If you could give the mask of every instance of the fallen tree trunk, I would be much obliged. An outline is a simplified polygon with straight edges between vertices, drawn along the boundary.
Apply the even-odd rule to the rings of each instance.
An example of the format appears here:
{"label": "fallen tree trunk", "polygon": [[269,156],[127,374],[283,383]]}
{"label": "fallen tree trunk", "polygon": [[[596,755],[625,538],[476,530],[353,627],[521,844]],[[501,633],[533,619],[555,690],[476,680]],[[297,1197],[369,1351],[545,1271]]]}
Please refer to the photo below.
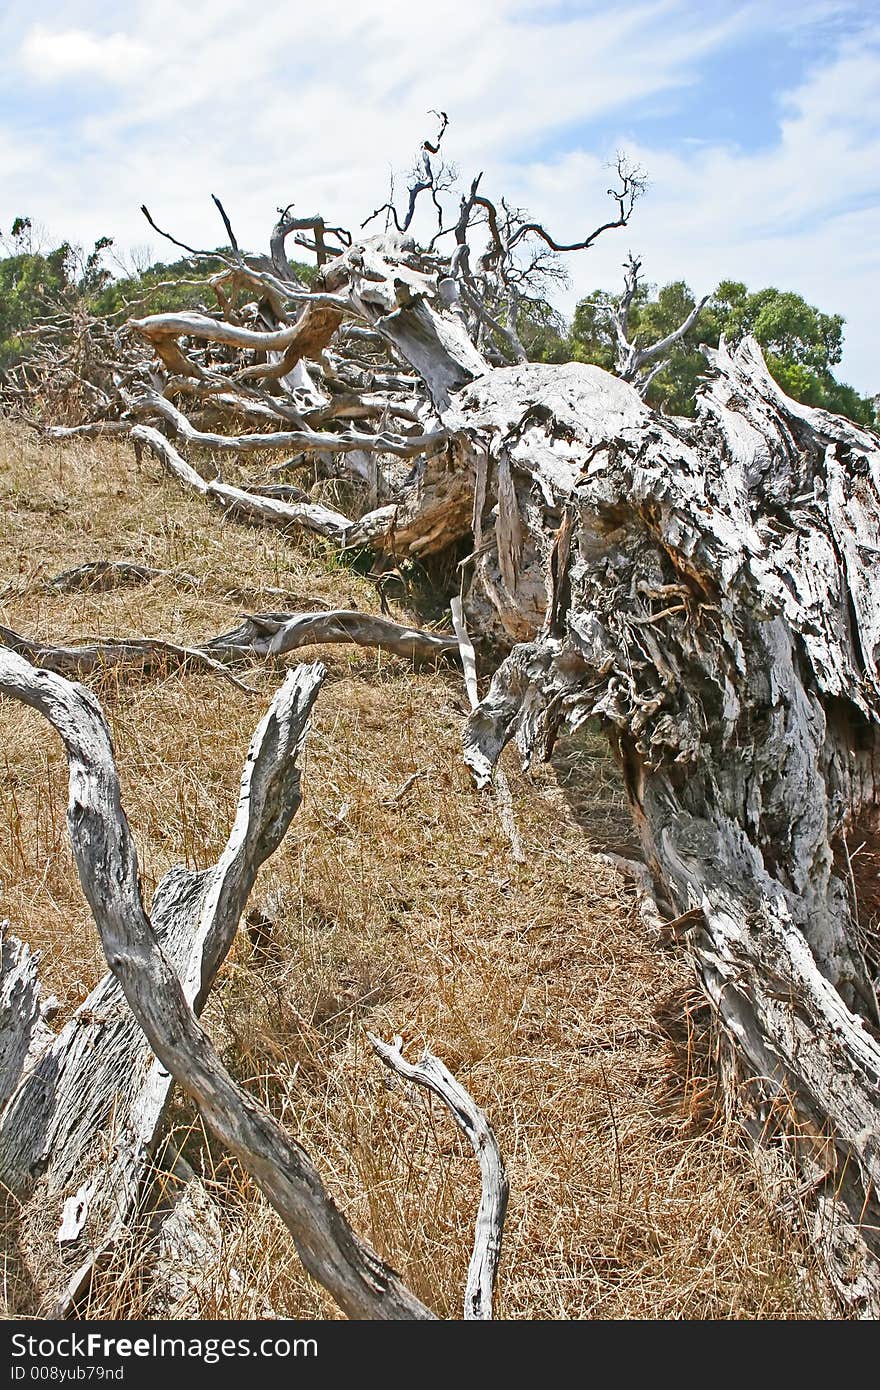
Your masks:
{"label": "fallen tree trunk", "polygon": [[[880,592],[880,445],[872,432],[788,399],[772,381],[754,342],[714,352],[695,422],[659,417],[626,384],[593,366],[519,364],[492,369],[502,338],[518,359],[514,296],[505,323],[497,317],[524,237],[561,249],[586,248],[602,231],[626,224],[642,179],[619,164],[618,217],[579,242],[560,243],[535,223],[508,215],[504,228],[476,178],[462,202],[451,254],[438,251],[444,230],[424,249],[399,233],[327,246],[313,221],[319,275],[314,294],[273,280],[274,315],[257,306],[254,330],[233,333],[206,316],[157,315],[133,325],[166,367],[158,404],[155,363],[128,347],[127,379],[140,382],[146,413],[197,445],[219,437],[188,422],[171,402],[182,375],[204,408],[249,380],[274,379],[290,410],[326,412],[328,429],[256,435],[229,434],[240,453],[272,444],[381,458],[390,440],[421,449],[405,479],[390,471],[359,521],[317,506],[205,481],[158,428],[134,423],[130,430],[180,481],[235,517],[318,532],[342,548],[365,545],[399,560],[443,555],[460,567],[463,626],[513,647],[468,723],[465,752],[479,785],[489,785],[503,745],[515,738],[526,761],[549,751],[559,728],[600,720],[621,768],[660,907],[690,925],[686,938],[743,1074],[729,1089],[752,1132],[782,1153],[807,1204],[837,1292],[849,1310],[880,1314],[880,1054],[877,989],[880,946],[861,881],[857,847],[880,834]],[[416,415],[420,437],[333,429],[333,394],[375,389],[380,366],[389,419]],[[104,386],[105,414],[133,421],[132,394]],[[485,221],[491,244],[478,257],[468,238]],[[295,325],[283,322],[285,298],[305,305]],[[431,163],[409,194],[437,189]],[[277,414],[267,393],[253,404]]]}
{"label": "fallen tree trunk", "polygon": [[[880,446],[872,433],[786,398],[768,375],[757,346],[747,343],[733,356],[721,348],[695,424],[658,419],[629,387],[590,367],[524,367],[495,372],[459,394],[454,407],[475,482],[488,454],[495,508],[495,542],[477,565],[471,608],[518,638],[531,626],[532,639],[514,646],[467,725],[466,757],[479,784],[487,784],[504,743],[515,738],[525,760],[549,752],[558,729],[600,719],[619,761],[646,857],[672,917],[700,910],[687,935],[706,990],[740,1059],[737,1105],[755,1134],[784,1151],[811,1212],[835,1287],[850,1310],[880,1313],[880,1045],[877,1027],[878,924],[861,923],[845,856],[847,844],[877,833],[880,808],[880,594],[875,578],[880,546]],[[535,626],[536,576],[547,576],[543,621]]]}

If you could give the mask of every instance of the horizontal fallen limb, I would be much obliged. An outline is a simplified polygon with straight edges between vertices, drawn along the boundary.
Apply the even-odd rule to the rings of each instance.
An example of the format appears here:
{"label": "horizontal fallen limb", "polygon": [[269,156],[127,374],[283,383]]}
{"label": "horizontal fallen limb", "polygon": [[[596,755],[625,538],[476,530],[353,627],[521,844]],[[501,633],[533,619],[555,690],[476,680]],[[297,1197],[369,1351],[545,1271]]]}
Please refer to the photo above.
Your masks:
{"label": "horizontal fallen limb", "polygon": [[318,534],[343,544],[352,524],[349,518],[331,509],[310,501],[288,501],[217,482],[207,485],[204,495],[218,505],[230,516],[284,528],[294,527]]}
{"label": "horizontal fallen limb", "polygon": [[[130,327],[152,342],[167,337],[190,337],[263,352],[281,352],[297,339],[299,329],[296,324],[273,331],[259,331],[247,329],[194,311],[185,311],[176,313],[161,313],[130,320]],[[295,293],[297,298],[320,306],[345,310],[350,307],[347,295],[317,294],[303,291]]]}
{"label": "horizontal fallen limb", "polygon": [[388,1068],[406,1080],[430,1090],[444,1102],[458,1126],[469,1140],[480,1165],[482,1179],[481,1196],[476,1221],[473,1251],[469,1265],[464,1300],[464,1317],[467,1321],[492,1319],[494,1294],[509,1192],[509,1184],[497,1139],[487,1117],[439,1058],[427,1050],[417,1064],[408,1063],[402,1053],[402,1039],[396,1036],[390,1045],[368,1031],[367,1037],[374,1050]]}
{"label": "horizontal fallen limb", "polygon": [[295,527],[313,531],[343,543],[352,524],[348,517],[314,503],[288,502],[247,492],[246,490],[217,482],[208,483],[182,456],[167,437],[151,426],[138,425],[132,428],[131,437],[136,447],[146,446],[170,473],[181,482],[222,508],[227,514],[280,527]]}
{"label": "horizontal fallen limb", "polygon": [[[294,761],[302,743],[307,717],[323,675],[320,666],[304,667],[287,677],[256,733],[244,771],[235,827],[213,875],[172,871],[158,892],[151,923],[142,904],[136,851],[122,805],[109,728],[93,694],[53,673],[38,670],[19,655],[0,649],[0,692],[38,710],[56,729],[65,745],[70,771],[69,834],[80,881],[95,920],[110,970],[157,1060],[150,1069],[146,1095],[136,1100],[135,1111],[164,1109],[170,1077],[194,1100],[209,1127],[244,1165],[287,1225],[307,1270],[325,1286],[348,1316],[384,1319],[428,1319],[434,1316],[355,1232],[333,1202],[307,1154],[228,1073],[194,1015],[234,935],[260,863],[277,847],[299,802],[299,776]],[[22,1109],[22,1089],[18,1090],[2,1118],[4,1164],[10,1162],[9,1128],[23,1141],[45,1145],[45,1131],[34,1132],[34,1110]],[[186,945],[193,912],[198,923],[201,949],[173,967],[166,940],[172,922],[178,920],[178,945]],[[46,1086],[58,1073],[50,1067],[31,1100],[38,1110],[46,1105]],[[130,1037],[125,1011],[112,1026]]]}
{"label": "horizontal fallen limb", "polygon": [[65,440],[79,437],[83,438],[98,439],[112,436],[127,435],[130,431],[130,424],[124,421],[108,420],[106,421],[90,422],[73,426],[53,426],[46,428],[44,432],[47,438],[58,440]]}
{"label": "horizontal fallen limb", "polygon": [[[355,450],[390,454],[402,458],[410,458],[442,446],[448,438],[445,429],[408,436],[382,432],[371,434],[350,429],[336,433],[308,429],[250,434],[222,434],[197,429],[169,399],[156,393],[142,398],[138,403],[165,419],[179,436],[190,444],[225,452],[248,453],[269,450],[283,450],[313,453],[339,453]],[[321,414],[329,419],[334,413],[329,406],[322,408]],[[349,406],[349,412],[353,413],[355,407]]]}
{"label": "horizontal fallen limb", "polygon": [[231,672],[225,662],[250,658],[263,659],[280,656],[306,646],[339,643],[378,648],[413,661],[434,661],[459,653],[455,636],[409,627],[386,618],[356,610],[332,610],[248,615],[237,628],[198,644],[185,646],[150,638],[93,639],[78,645],[58,645],[35,641],[0,625],[0,643],[45,670],[76,679],[124,668],[136,668],[146,671],[182,669],[191,664],[209,669],[248,694],[256,693]]}
{"label": "horizontal fallen limb", "polygon": [[430,660],[458,653],[458,645],[454,635],[430,632],[399,624],[389,619],[353,610],[329,610],[331,611],[293,614],[248,615],[239,628],[212,639],[205,646],[206,650],[228,657],[250,654],[264,656],[281,655],[304,646],[321,643],[350,643],[379,648],[410,659]]}
{"label": "horizontal fallen limb", "polygon": [[137,638],[127,639],[97,639],[75,646],[65,647],[33,641],[4,626],[0,626],[0,642],[10,650],[20,654],[41,668],[70,678],[79,679],[97,672],[104,673],[115,669],[136,667],[146,670],[166,669],[194,664],[213,672],[246,693],[256,693],[238,679],[216,656],[197,647],[182,646],[158,639]]}
{"label": "horizontal fallen limb", "polygon": [[[150,316],[130,321],[130,328],[147,341],[170,373],[203,378],[204,370],[181,350],[179,343],[181,337],[209,342],[240,350],[252,350],[270,355],[270,360],[245,369],[239,373],[239,379],[258,378],[279,380],[286,376],[303,357],[316,357],[329,343],[342,322],[347,301],[331,302],[329,296],[321,295],[321,303],[311,296],[296,321],[274,331],[252,330],[195,313]],[[273,361],[271,354],[279,354]]]}
{"label": "horizontal fallen limb", "polygon": [[119,587],[145,585],[161,578],[171,578],[175,583],[193,586],[199,582],[193,576],[184,572],[160,569],[129,561],[98,560],[87,562],[44,581],[45,588],[60,592],[93,591],[104,591]]}

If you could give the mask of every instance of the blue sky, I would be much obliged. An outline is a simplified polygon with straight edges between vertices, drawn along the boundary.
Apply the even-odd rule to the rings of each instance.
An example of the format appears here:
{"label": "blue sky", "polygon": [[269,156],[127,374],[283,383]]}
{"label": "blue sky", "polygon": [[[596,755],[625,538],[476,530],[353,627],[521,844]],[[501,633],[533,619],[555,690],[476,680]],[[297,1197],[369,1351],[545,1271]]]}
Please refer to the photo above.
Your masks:
{"label": "blue sky", "polygon": [[866,393],[880,390],[875,341],[880,263],[880,11],[865,0],[726,0],[639,0],[600,4],[582,0],[447,0],[440,10],[409,0],[267,0],[259,7],[240,0],[118,0],[112,7],[89,0],[37,0],[0,13],[0,228],[26,213],[53,235],[88,243],[110,234],[123,252],[160,247],[138,211],[146,201],[158,220],[192,244],[214,245],[223,236],[209,194],[223,198],[243,243],[263,248],[276,206],[288,202],[351,226],[385,198],[390,170],[405,170],[436,106],[450,112],[447,152],[465,178],[482,168],[486,190],[527,207],[561,238],[574,239],[605,218],[606,161],[623,148],[646,168],[651,184],[629,227],[568,261],[572,284],[564,307],[592,287],[616,287],[627,251],[640,253],[651,281],[684,278],[701,293],[725,277],[793,289],[847,319],[847,347],[840,374]]}

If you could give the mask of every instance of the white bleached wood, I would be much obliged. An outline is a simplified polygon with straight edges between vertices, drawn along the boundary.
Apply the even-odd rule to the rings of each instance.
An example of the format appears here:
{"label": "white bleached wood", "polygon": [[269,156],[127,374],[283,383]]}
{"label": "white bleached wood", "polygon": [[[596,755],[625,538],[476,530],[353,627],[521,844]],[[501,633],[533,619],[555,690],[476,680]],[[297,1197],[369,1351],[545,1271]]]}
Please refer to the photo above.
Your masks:
{"label": "white bleached wood", "polygon": [[[70,1167],[76,1157],[69,1142],[59,1143],[58,1123],[92,1141],[104,1118],[93,1097],[96,1064],[113,1065],[108,1099],[140,1073],[145,1078],[125,1108],[140,1160],[127,1164],[125,1195],[130,1204],[147,1165],[144,1151],[155,1140],[173,1077],[197,1104],[206,1122],[247,1168],[284,1219],[307,1269],[326,1286],[350,1317],[426,1318],[432,1315],[354,1232],[331,1200],[309,1158],[229,1076],[195,1016],[230,945],[260,863],[276,849],[299,802],[299,773],[294,763],[323,674],[321,666],[303,667],[286,678],[254,737],[243,776],[237,815],[227,846],[215,869],[201,874],[173,869],[157,891],[151,923],[141,902],[136,851],[122,807],[110,736],[100,706],[88,690],[32,666],[19,655],[0,649],[0,692],[35,708],[54,725],[66,748],[70,769],[69,832],[80,881],[98,927],[112,976],[105,982],[103,1027],[112,1026],[119,1036],[116,1051],[104,1039],[65,1105],[60,1104],[59,1081],[77,1072],[74,1019],[11,1099],[1,1120],[5,1181],[13,1187],[34,1176],[34,1165],[21,1166],[27,1149]],[[69,1302],[85,1278],[90,1256],[67,1283],[61,1303]],[[92,1108],[97,1114],[69,1113],[76,1096],[80,1110]],[[117,981],[128,1007],[116,994]]]}
{"label": "white bleached wood", "polygon": [[[405,458],[410,458],[434,450],[446,442],[447,436],[443,430],[409,436],[393,435],[386,432],[368,434],[351,429],[337,433],[323,433],[310,429],[267,432],[254,434],[228,434],[196,429],[182,411],[169,400],[157,393],[144,395],[138,404],[140,408],[146,407],[166,421],[180,438],[191,444],[221,452],[248,453],[279,450],[313,453],[378,452]],[[334,410],[327,406],[319,413],[325,420],[337,415],[353,416],[379,412],[379,405],[368,406],[359,400],[357,405],[340,403]],[[48,438],[54,437],[51,426],[47,431]]]}
{"label": "white bleached wood", "polygon": [[[557,572],[550,604],[500,667],[468,726],[465,755],[479,783],[488,784],[503,744],[514,737],[526,759],[550,749],[557,727],[600,718],[619,758],[649,867],[678,914],[693,914],[688,939],[707,991],[750,1079],[738,1092],[752,1130],[787,1147],[831,1238],[820,1241],[838,1294],[853,1311],[880,1312],[880,1208],[880,1043],[872,1029],[875,1005],[856,939],[848,877],[835,863],[836,846],[856,827],[876,831],[880,745],[880,591],[873,577],[880,548],[880,444],[872,432],[787,399],[769,376],[756,344],[747,342],[734,354],[720,348],[693,427],[657,417],[630,387],[595,368],[530,366],[500,370],[458,393],[454,416],[481,450],[507,451],[527,531],[520,571]],[[471,605],[490,604],[515,632],[497,587],[486,583]],[[520,577],[514,597],[521,618],[531,612],[532,590]],[[560,518],[570,513],[574,521],[560,555]]]}
{"label": "white bleached wood", "polygon": [[43,668],[76,679],[98,672],[104,672],[120,668],[165,669],[190,665],[206,668],[246,693],[254,693],[208,651],[195,647],[186,647],[156,639],[135,638],[129,639],[99,639],[70,646],[55,645],[33,641],[0,625],[0,643]]}
{"label": "white bleached wood", "polygon": [[480,1165],[482,1182],[472,1254],[469,1264],[464,1301],[464,1319],[469,1320],[488,1320],[492,1318],[494,1296],[509,1190],[507,1175],[497,1138],[486,1116],[466,1090],[452,1075],[440,1059],[426,1050],[417,1064],[408,1063],[402,1053],[402,1039],[396,1036],[390,1045],[368,1031],[367,1036],[374,1050],[390,1070],[407,1080],[430,1090],[444,1102],[458,1126],[469,1140]]}
{"label": "white bleached wood", "polygon": [[186,647],[145,638],[93,640],[69,646],[36,642],[0,625],[0,643],[42,668],[73,679],[123,668],[162,671],[196,665],[214,672],[247,694],[256,693],[230,671],[224,661],[279,657],[306,646],[339,643],[378,648],[413,661],[437,661],[460,651],[454,634],[436,633],[396,623],[391,619],[354,610],[331,610],[297,613],[247,614],[238,628],[211,638],[203,643]]}
{"label": "white bleached wood", "polygon": [[[458,557],[473,537],[462,596],[471,631],[515,645],[468,724],[465,754],[480,784],[489,785],[504,743],[515,738],[525,758],[549,752],[557,729],[599,720],[619,761],[652,880],[677,919],[696,924],[687,935],[705,987],[735,1048],[743,1077],[727,1083],[752,1131],[789,1156],[835,1285],[849,1311],[880,1313],[877,998],[847,850],[851,836],[880,834],[880,586],[880,446],[873,432],[787,399],[771,379],[754,342],[712,352],[696,421],[671,420],[649,410],[633,388],[593,366],[527,364],[490,369],[492,335],[519,359],[510,252],[536,237],[551,249],[585,248],[604,230],[625,224],[644,181],[619,163],[618,217],[579,242],[559,243],[537,224],[502,215],[474,181],[462,207],[451,256],[396,236],[357,239],[308,219],[319,267],[316,289],[347,304],[301,301],[276,228],[271,259],[253,267],[266,296],[245,308],[249,332],[284,333],[284,344],[266,351],[267,337],[233,346],[173,328],[124,344],[99,321],[90,326],[95,367],[81,385],[97,411],[112,421],[130,419],[131,397],[117,381],[193,400],[200,415],[192,441],[213,436],[214,397],[244,398],[263,421],[282,411],[296,431],[326,411],[318,437],[333,434],[334,402],[377,391],[388,400],[380,422],[406,410],[427,436],[446,430],[444,445],[416,456],[408,473],[376,451],[368,513],[359,520],[281,511],[289,497],[260,512],[258,495],[205,482],[158,430],[133,439],[150,444],[174,474],[214,502],[266,524],[322,529],[340,547],[368,546],[399,561]],[[622,371],[632,370],[626,319],[639,271],[633,262],[618,321]],[[41,341],[43,381],[71,368],[51,345],[52,327]],[[641,389],[685,325],[634,367]],[[478,260],[469,243],[476,224],[488,227],[489,243]],[[409,193],[436,192],[434,165]],[[174,426],[164,405],[147,417]],[[300,318],[291,326],[288,307],[302,302]],[[170,377],[157,373],[151,342]]]}
{"label": "white bleached wood", "polygon": [[[502,767],[496,764],[490,774],[500,821],[510,843],[514,860],[521,865],[527,861],[513,809],[512,796],[508,779]],[[451,599],[451,613],[464,673],[466,689],[471,708],[475,709],[479,703],[475,651],[468,632],[460,597]]]}
{"label": "white bleached wood", "polygon": [[411,628],[386,618],[354,610],[329,610],[309,613],[248,615],[238,629],[214,638],[204,646],[207,650],[228,658],[250,654],[257,656],[278,656],[308,645],[340,642],[380,648],[411,660],[435,661],[458,652],[458,644],[454,635]]}
{"label": "white bleached wood", "polygon": [[43,1019],[38,972],[38,956],[23,942],[10,932],[8,920],[0,922],[0,1110],[4,1106],[54,1036]]}

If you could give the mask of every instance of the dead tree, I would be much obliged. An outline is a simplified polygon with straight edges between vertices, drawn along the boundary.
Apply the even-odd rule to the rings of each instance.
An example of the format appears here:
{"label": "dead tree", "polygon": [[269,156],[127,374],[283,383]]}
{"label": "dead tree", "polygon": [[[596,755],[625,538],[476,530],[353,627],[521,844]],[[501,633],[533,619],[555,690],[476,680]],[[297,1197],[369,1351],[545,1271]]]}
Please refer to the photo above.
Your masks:
{"label": "dead tree", "polygon": [[612,312],[616,343],[616,371],[622,380],[632,383],[644,397],[654,378],[663,367],[671,349],[684,338],[694,325],[710,296],[703,296],[677,327],[652,344],[640,343],[638,336],[630,337],[629,321],[633,303],[640,289],[641,273],[641,259],[630,254],[624,266],[624,290]]}
{"label": "dead tree", "polygon": [[[317,217],[280,217],[269,258],[242,255],[234,241],[225,267],[211,282],[220,306],[209,313],[157,314],[131,319],[105,406],[80,427],[122,430],[206,502],[259,523],[318,530],[342,548],[367,547],[395,562],[453,554],[461,576],[456,625],[468,671],[472,658],[464,623],[508,652],[468,723],[464,752],[479,784],[488,784],[503,746],[514,738],[525,760],[548,753],[559,729],[599,720],[621,768],[659,907],[681,931],[730,1045],[725,1075],[732,1103],[766,1151],[775,1154],[811,1219],[834,1286],[849,1310],[880,1313],[880,1065],[877,924],[866,919],[857,850],[880,832],[877,773],[880,732],[880,608],[875,575],[880,546],[880,447],[874,433],[787,399],[771,379],[755,342],[712,352],[695,422],[668,420],[649,410],[633,387],[595,367],[528,365],[508,337],[512,365],[492,365],[516,314],[496,317],[511,252],[529,238],[555,252],[588,248],[600,232],[627,224],[640,184],[621,164],[615,219],[566,244],[534,222],[501,219],[477,181],[426,246],[415,243],[411,214],[381,235],[353,236]],[[366,482],[364,514],[351,517],[271,496],[247,478],[235,486],[205,475],[218,452],[243,459],[281,453],[285,472],[317,457]],[[291,233],[318,261],[308,288],[292,276],[283,246]],[[670,344],[637,350],[627,339],[625,313],[620,336],[636,376]]]}
{"label": "dead tree", "polygon": [[[505,742],[514,737],[526,761],[550,749],[558,728],[601,719],[623,774],[644,851],[670,918],[689,921],[685,937],[738,1060],[728,1079],[751,1131],[785,1157],[814,1215],[816,1235],[839,1293],[851,1307],[877,1312],[880,1289],[877,1237],[880,1122],[877,923],[864,918],[852,855],[878,832],[877,756],[880,739],[880,604],[873,572],[880,542],[880,447],[873,433],[787,399],[772,381],[753,340],[732,355],[720,348],[693,427],[657,418],[630,387],[592,367],[526,367],[492,375],[459,393],[456,418],[480,448],[472,467],[494,469],[499,498],[495,529],[497,565],[483,558],[483,595],[518,639],[525,610],[534,631],[500,665],[468,728],[465,754],[479,782],[486,782]],[[543,616],[537,618],[539,572],[549,577]]]}

